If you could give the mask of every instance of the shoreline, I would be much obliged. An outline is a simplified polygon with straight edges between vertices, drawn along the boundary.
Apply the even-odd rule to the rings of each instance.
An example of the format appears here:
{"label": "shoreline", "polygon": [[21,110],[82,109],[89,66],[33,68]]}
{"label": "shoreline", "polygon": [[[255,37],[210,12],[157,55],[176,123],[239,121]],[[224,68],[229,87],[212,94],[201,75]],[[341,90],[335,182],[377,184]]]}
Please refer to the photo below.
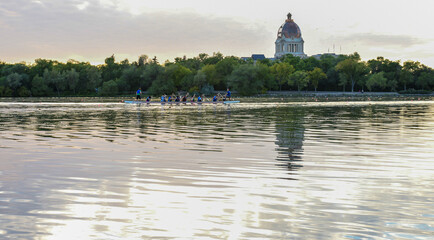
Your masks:
{"label": "shoreline", "polygon": [[[239,100],[243,102],[254,102],[259,100],[265,102],[275,101],[280,102],[296,102],[341,101],[389,101],[422,100],[434,100],[434,93],[428,94],[400,94],[396,92],[347,92],[319,91],[316,92],[312,91],[304,91],[300,92],[296,91],[272,91],[265,94],[259,94],[254,96],[244,97],[238,97],[235,92],[233,99]],[[60,102],[58,101],[67,102],[110,102],[117,103],[135,99],[135,96],[129,96],[105,97],[101,96],[77,97],[70,96],[52,97],[4,97],[0,98],[0,102]]]}

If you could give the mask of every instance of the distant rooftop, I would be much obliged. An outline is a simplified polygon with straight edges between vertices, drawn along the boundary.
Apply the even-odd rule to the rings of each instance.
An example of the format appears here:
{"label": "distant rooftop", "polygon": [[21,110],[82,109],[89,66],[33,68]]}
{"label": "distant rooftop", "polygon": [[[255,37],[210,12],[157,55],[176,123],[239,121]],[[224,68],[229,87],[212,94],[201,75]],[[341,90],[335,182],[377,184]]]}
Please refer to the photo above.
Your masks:
{"label": "distant rooftop", "polygon": [[260,60],[267,59],[264,54],[252,54],[252,56],[250,57],[242,57],[240,58],[246,61],[250,59],[254,60],[255,61]]}

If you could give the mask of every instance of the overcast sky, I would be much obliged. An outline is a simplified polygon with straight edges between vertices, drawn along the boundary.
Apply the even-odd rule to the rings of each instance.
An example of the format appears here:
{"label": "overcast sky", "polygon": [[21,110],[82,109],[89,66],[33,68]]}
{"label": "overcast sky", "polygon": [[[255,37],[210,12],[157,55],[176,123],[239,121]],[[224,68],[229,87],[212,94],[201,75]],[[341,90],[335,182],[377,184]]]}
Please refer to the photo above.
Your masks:
{"label": "overcast sky", "polygon": [[71,59],[90,62],[96,64],[104,62],[105,58],[114,54],[118,62],[126,58],[133,62],[141,55],[156,56],[162,64],[167,59],[171,61],[176,57],[193,57],[201,53],[211,54],[214,52],[241,57],[261,52],[268,57],[273,57],[277,30],[284,21],[288,12],[292,13],[293,18],[301,29],[305,44],[305,53],[309,55],[328,52],[348,54],[357,51],[366,60],[382,56],[394,60],[415,60],[434,68],[434,27],[433,0],[327,0],[272,0],[268,1],[246,0],[222,0],[216,1],[198,0],[20,0],[0,0],[0,60],[13,63],[22,61],[31,62],[38,58],[43,58],[64,61]]}

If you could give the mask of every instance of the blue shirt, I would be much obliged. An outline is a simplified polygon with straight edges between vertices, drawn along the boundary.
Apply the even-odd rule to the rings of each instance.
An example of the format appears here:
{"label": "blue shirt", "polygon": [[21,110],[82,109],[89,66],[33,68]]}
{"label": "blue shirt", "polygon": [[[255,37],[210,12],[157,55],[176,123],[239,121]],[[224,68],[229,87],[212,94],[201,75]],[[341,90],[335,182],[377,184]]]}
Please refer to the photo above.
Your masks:
{"label": "blue shirt", "polygon": [[229,91],[227,91],[227,96],[230,97],[231,96],[231,92]]}
{"label": "blue shirt", "polygon": [[141,94],[141,90],[139,90],[141,89],[137,90],[136,94],[139,95]]}

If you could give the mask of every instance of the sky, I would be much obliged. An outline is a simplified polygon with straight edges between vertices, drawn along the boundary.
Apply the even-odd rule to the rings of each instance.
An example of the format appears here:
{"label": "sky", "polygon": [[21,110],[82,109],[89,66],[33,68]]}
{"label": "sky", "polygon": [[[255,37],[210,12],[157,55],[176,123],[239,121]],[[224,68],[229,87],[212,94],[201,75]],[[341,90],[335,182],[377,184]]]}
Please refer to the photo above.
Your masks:
{"label": "sky", "polygon": [[0,0],[0,61],[12,63],[21,62],[33,63],[36,58],[44,58],[65,62],[70,59],[98,64],[103,63],[104,59],[114,54],[117,62],[126,59],[136,61],[140,55],[156,56],[160,63],[182,56],[193,57],[201,53],[212,54],[219,51],[226,56],[246,57],[255,54],[263,54],[267,57],[274,57],[274,45],[279,27],[284,23],[288,11],[299,26],[305,43],[304,48],[307,55],[331,52],[346,54],[358,52],[364,61],[381,56],[393,60],[414,60],[434,68],[434,16],[431,12],[434,7],[434,0],[327,0],[269,0],[221,0],[217,1],[201,0],[58,0]]}

